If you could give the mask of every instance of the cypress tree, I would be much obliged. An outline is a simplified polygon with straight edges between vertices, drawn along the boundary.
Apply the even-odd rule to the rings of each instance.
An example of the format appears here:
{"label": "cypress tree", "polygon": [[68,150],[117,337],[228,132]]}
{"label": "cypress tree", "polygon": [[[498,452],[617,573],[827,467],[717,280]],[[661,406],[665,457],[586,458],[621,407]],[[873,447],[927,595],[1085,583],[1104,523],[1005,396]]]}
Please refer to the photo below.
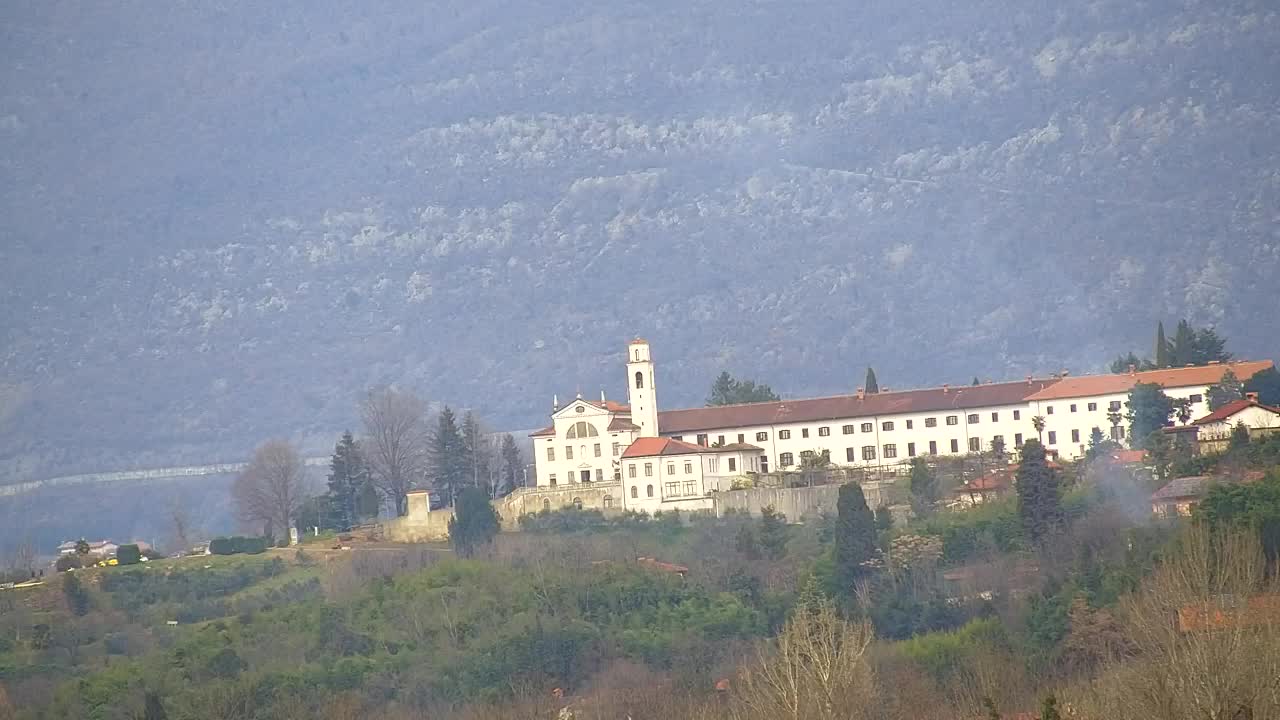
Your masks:
{"label": "cypress tree", "polygon": [[467,454],[467,448],[457,424],[455,414],[447,405],[441,412],[437,420],[437,426],[432,434],[429,451],[434,489],[452,505],[458,492],[470,479],[470,464]]}
{"label": "cypress tree", "polygon": [[1063,519],[1058,475],[1048,466],[1044,446],[1037,440],[1028,440],[1023,446],[1019,465],[1016,471],[1018,510],[1026,536],[1037,546],[1041,548]]}
{"label": "cypress tree", "polygon": [[464,488],[458,493],[454,517],[450,519],[448,526],[450,543],[456,552],[463,557],[469,557],[479,548],[489,543],[499,531],[499,519],[485,491],[480,488],[472,486]]}
{"label": "cypress tree", "polygon": [[502,464],[499,485],[496,491],[499,496],[505,496],[523,484],[523,460],[521,452],[512,435],[506,433],[501,441],[500,456]]}
{"label": "cypress tree", "polygon": [[861,486],[854,481],[840,486],[838,495],[833,557],[836,575],[841,592],[852,593],[855,583],[869,572],[868,562],[877,556],[877,530],[875,518],[867,503]]}
{"label": "cypress tree", "polygon": [[909,487],[913,512],[918,516],[924,517],[931,514],[938,499],[937,479],[926,461],[920,457],[911,459],[910,468]]}
{"label": "cypress tree", "polygon": [[1155,364],[1157,368],[1166,368],[1170,366],[1169,347],[1165,334],[1162,321],[1158,322],[1157,334],[1155,344]]}
{"label": "cypress tree", "polygon": [[1127,411],[1126,418],[1129,422],[1130,445],[1134,447],[1141,447],[1152,434],[1167,425],[1174,410],[1173,401],[1166,395],[1158,384],[1150,383],[1136,383],[1130,391],[1126,405]]}
{"label": "cypress tree", "polygon": [[868,394],[875,394],[879,393],[878,381],[875,373],[873,367],[868,367],[866,372],[865,383],[865,392]]}

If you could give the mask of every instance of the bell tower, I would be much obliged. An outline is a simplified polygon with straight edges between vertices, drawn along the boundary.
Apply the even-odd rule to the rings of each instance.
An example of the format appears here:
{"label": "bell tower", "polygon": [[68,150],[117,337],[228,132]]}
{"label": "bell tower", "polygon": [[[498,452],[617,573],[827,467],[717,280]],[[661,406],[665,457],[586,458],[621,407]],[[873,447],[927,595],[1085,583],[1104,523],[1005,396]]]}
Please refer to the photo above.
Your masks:
{"label": "bell tower", "polygon": [[659,433],[654,366],[651,358],[649,345],[647,341],[637,338],[629,343],[627,350],[627,383],[632,422],[640,427],[638,437],[658,437]]}

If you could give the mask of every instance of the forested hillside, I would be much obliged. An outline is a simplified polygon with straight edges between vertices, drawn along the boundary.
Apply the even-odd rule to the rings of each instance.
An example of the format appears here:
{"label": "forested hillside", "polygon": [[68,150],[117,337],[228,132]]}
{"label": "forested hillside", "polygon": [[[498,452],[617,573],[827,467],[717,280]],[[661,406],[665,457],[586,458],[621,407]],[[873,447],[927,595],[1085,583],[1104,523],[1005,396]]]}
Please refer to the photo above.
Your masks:
{"label": "forested hillside", "polygon": [[633,334],[655,344],[664,406],[698,404],[721,368],[757,377],[786,396],[852,390],[866,365],[881,367],[881,383],[893,387],[1058,370],[1096,370],[1161,316],[1217,325],[1239,355],[1274,355],[1280,168],[1280,12],[1263,0],[1031,2],[567,2],[202,3],[136,3],[10,2],[0,18],[0,482],[115,466],[242,459],[262,437],[290,434],[318,450],[353,421],[353,397],[369,385],[395,381],[516,428],[537,426],[556,392],[620,390],[619,348]]}

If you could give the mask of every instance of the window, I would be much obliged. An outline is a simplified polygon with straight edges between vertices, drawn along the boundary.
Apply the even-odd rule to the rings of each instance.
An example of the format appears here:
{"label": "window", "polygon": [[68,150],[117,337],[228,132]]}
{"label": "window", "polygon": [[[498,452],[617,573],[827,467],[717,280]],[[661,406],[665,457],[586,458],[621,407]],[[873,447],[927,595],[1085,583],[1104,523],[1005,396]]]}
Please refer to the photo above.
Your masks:
{"label": "window", "polygon": [[675,482],[669,482],[664,484],[664,497],[675,497],[679,495],[679,484]]}
{"label": "window", "polygon": [[1077,429],[1072,429],[1071,432],[1071,440],[1074,444],[1080,442],[1080,431]]}
{"label": "window", "polygon": [[882,424],[882,431],[894,431],[894,421],[883,421]]}
{"label": "window", "polygon": [[756,441],[761,442],[767,441],[768,437],[768,432],[761,431],[756,433]]}
{"label": "window", "polygon": [[928,448],[929,446],[929,455],[936,455],[938,454],[936,441],[929,441]]}
{"label": "window", "polygon": [[638,498],[638,486],[633,485],[630,489],[630,496],[633,500]]}
{"label": "window", "polygon": [[981,442],[980,438],[976,437],[972,437],[968,439],[968,448],[970,452],[981,452]]}
{"label": "window", "polygon": [[842,434],[847,435],[853,434],[855,430],[854,425],[843,425],[842,428]]}
{"label": "window", "polygon": [[583,503],[580,497],[573,497],[572,503],[576,510],[581,510],[583,507]]}
{"label": "window", "polygon": [[567,460],[573,460],[573,446],[565,446],[565,456]]}
{"label": "window", "polygon": [[1096,411],[1098,407],[1096,402],[1091,402],[1087,404],[1087,411],[1091,412]]}
{"label": "window", "polygon": [[692,496],[696,494],[696,484],[692,481],[686,481],[684,484],[684,494],[687,496]]}
{"label": "window", "polygon": [[809,438],[809,429],[807,428],[801,428],[802,438]]}
{"label": "window", "polygon": [[1005,449],[1005,443],[1003,435],[995,435],[992,440],[992,447],[993,451],[997,450],[1002,451]]}
{"label": "window", "polygon": [[825,426],[818,428],[818,435],[821,437],[826,437],[830,435],[830,428]]}
{"label": "window", "polygon": [[854,462],[856,459],[855,452],[855,448],[851,447],[846,447],[846,462]]}
{"label": "window", "polygon": [[644,463],[644,475],[647,477],[651,477],[653,474],[653,467],[652,463]]}
{"label": "window", "polygon": [[636,466],[635,464],[630,464],[628,467],[628,478],[637,478]]}
{"label": "window", "polygon": [[551,508],[551,504],[549,499],[544,499],[542,506],[544,512],[549,512]]}
{"label": "window", "polygon": [[792,453],[788,452],[784,452],[779,455],[779,465],[783,467],[787,467],[794,464],[794,457]]}
{"label": "window", "polygon": [[580,480],[584,483],[591,483],[591,470],[582,470],[580,474],[581,476]]}
{"label": "window", "polygon": [[950,442],[950,453],[959,453],[959,444],[957,439],[951,439]]}
{"label": "window", "polygon": [[685,474],[692,474],[693,470],[692,469],[692,461],[685,460],[683,468]]}
{"label": "window", "polygon": [[598,432],[594,426],[586,422],[577,422],[567,431],[566,438],[571,439],[594,437],[598,437]]}
{"label": "window", "polygon": [[1202,402],[1203,398],[1203,394],[1193,394],[1188,397],[1190,403],[1198,403]]}
{"label": "window", "polygon": [[667,471],[668,475],[675,475],[675,465],[673,462],[669,462],[667,466]]}
{"label": "window", "polygon": [[650,498],[654,497],[654,485],[650,484],[646,486],[646,497]]}
{"label": "window", "polygon": [[1014,443],[1016,448],[1020,448],[1023,444],[1023,437],[1022,433],[1016,433],[1014,437]]}
{"label": "window", "polygon": [[612,444],[612,456],[617,457],[620,453],[620,443],[616,442]]}
{"label": "window", "polygon": [[802,462],[808,460],[812,460],[815,456],[815,452],[811,450],[801,451],[800,455]]}
{"label": "window", "polygon": [[874,431],[873,423],[861,423],[861,432],[869,433]]}
{"label": "window", "polygon": [[778,433],[778,438],[781,440],[785,440],[790,439],[790,434],[791,436],[790,430],[780,430]]}
{"label": "window", "polygon": [[885,444],[883,447],[883,457],[886,459],[891,459],[896,458],[896,444]]}
{"label": "window", "polygon": [[547,461],[554,462],[556,458],[555,455],[555,451],[554,447],[547,447]]}
{"label": "window", "polygon": [[925,419],[925,428],[933,428],[937,426],[936,418],[931,417]]}
{"label": "window", "polygon": [[736,462],[736,458],[728,458],[728,472],[737,472]]}
{"label": "window", "polygon": [[605,495],[602,499],[602,507],[606,509],[612,508],[613,500],[610,495]]}
{"label": "window", "polygon": [[1069,405],[1069,412],[1073,413],[1077,412],[1077,404],[1073,403]]}
{"label": "window", "polygon": [[557,485],[557,478],[555,473],[551,473],[549,476],[549,485],[553,487]]}
{"label": "window", "polygon": [[585,407],[581,405],[580,405],[575,408],[575,412],[577,413],[581,413],[585,412]]}
{"label": "window", "polygon": [[706,446],[708,443],[708,434],[697,434],[696,439],[696,444],[703,446]]}
{"label": "window", "polygon": [[1053,415],[1054,413],[1054,407],[1052,406],[1047,406],[1046,409],[1046,415]]}
{"label": "window", "polygon": [[720,434],[717,439],[717,445],[721,447],[726,446],[725,436]]}
{"label": "window", "polygon": [[999,422],[999,413],[997,412],[992,412],[991,415],[991,421],[994,423]]}
{"label": "window", "polygon": [[952,415],[946,417],[946,425],[951,426],[958,425],[958,416]]}
{"label": "window", "polygon": [[1056,431],[1048,431],[1048,444],[1052,445],[1056,444]]}
{"label": "window", "polygon": [[634,376],[635,388],[638,389],[643,389],[644,385],[643,378],[643,374],[641,371],[637,371]]}
{"label": "window", "polygon": [[876,460],[876,446],[862,446],[862,459],[866,461]]}
{"label": "window", "polygon": [[969,414],[967,417],[967,423],[972,425],[973,424],[978,424],[980,420],[979,414]]}
{"label": "window", "polygon": [[736,442],[739,444],[743,444],[745,441],[745,435],[741,433],[740,432],[737,436]]}
{"label": "window", "polygon": [[1121,408],[1121,401],[1110,401],[1107,409],[1111,412],[1119,411]]}
{"label": "window", "polygon": [[913,429],[913,420],[909,419],[905,421],[906,425],[906,429],[911,430],[909,429]]}
{"label": "window", "polygon": [[1020,410],[1014,410],[1013,413],[1013,418],[1015,421],[1020,420]]}
{"label": "window", "polygon": [[602,453],[601,448],[601,443],[595,443],[593,447],[593,451],[594,457],[601,457]]}
{"label": "window", "polygon": [[909,442],[907,445],[907,451],[908,457],[915,457],[916,455],[915,443]]}
{"label": "window", "polygon": [[1120,425],[1116,425],[1111,428],[1110,436],[1113,441],[1122,441],[1124,438],[1124,428]]}

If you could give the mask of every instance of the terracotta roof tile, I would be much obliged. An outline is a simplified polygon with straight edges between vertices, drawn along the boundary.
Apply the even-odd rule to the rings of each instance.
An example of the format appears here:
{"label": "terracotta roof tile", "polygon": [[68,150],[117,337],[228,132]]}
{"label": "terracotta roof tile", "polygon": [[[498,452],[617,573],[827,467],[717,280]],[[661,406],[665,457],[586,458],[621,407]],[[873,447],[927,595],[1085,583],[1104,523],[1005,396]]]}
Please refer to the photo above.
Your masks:
{"label": "terracotta roof tile", "polygon": [[1156,370],[1134,373],[1095,375],[1068,377],[1028,397],[1027,400],[1046,400],[1126,393],[1137,383],[1154,383],[1166,388],[1210,385],[1219,381],[1228,368],[1243,382],[1259,372],[1275,366],[1271,360],[1263,360]]}
{"label": "terracotta roof tile", "polygon": [[714,452],[709,448],[669,438],[642,437],[637,439],[623,452],[622,457],[627,458],[704,453]]}
{"label": "terracotta roof tile", "polygon": [[534,432],[530,433],[529,437],[535,437],[554,436],[555,432],[554,425],[541,429]]}
{"label": "terracotta roof tile", "polygon": [[1238,399],[1230,402],[1211,413],[1194,421],[1193,425],[1201,425],[1224,421],[1243,410],[1254,406],[1273,413],[1280,414],[1280,408],[1270,407],[1250,399]]}
{"label": "terracotta roof tile", "polygon": [[760,426],[918,412],[935,412],[1021,404],[1028,395],[1044,390],[1058,381],[1049,378],[1029,381],[884,392],[862,396],[848,395],[822,398],[697,408],[659,412],[659,427],[661,433],[679,433],[722,428]]}

